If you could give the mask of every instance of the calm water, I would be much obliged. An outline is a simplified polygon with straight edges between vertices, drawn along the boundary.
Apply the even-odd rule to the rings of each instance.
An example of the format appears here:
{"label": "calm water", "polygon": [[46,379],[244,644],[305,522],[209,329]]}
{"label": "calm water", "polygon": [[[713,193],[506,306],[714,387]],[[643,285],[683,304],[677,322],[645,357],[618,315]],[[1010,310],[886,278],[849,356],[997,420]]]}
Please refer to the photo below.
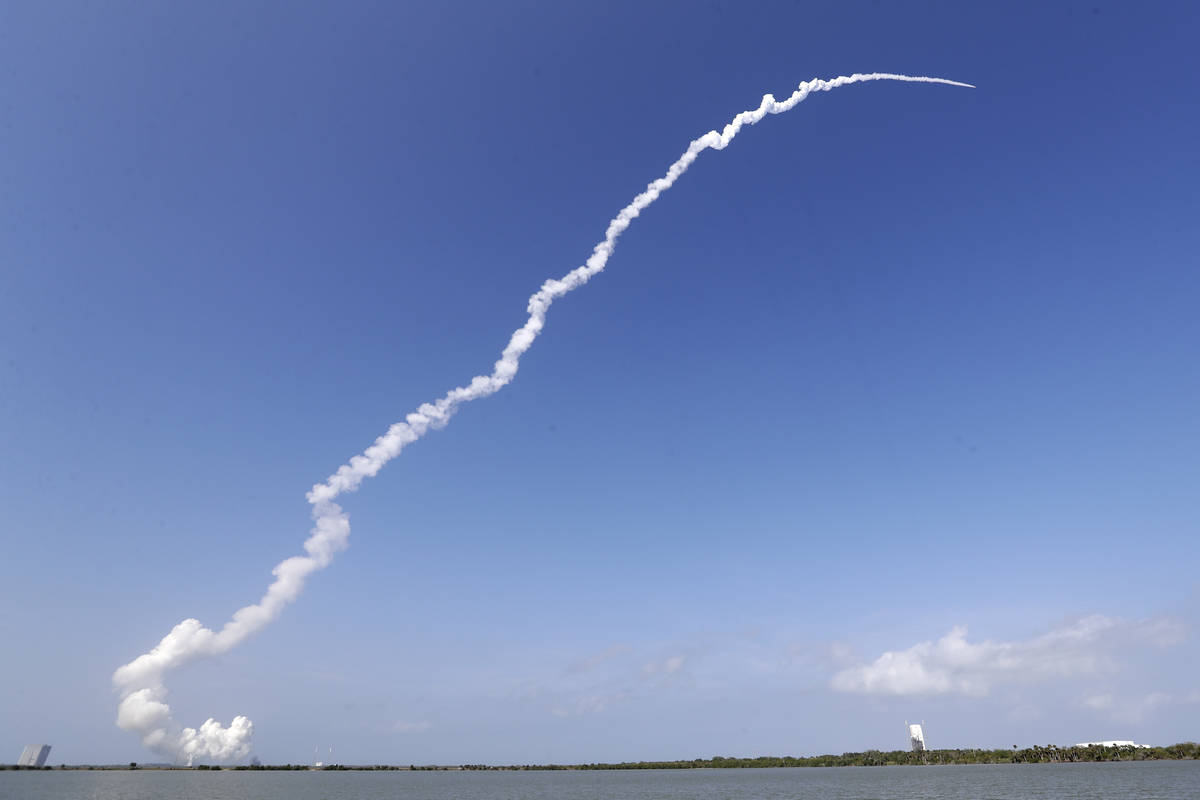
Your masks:
{"label": "calm water", "polygon": [[265,772],[103,771],[0,772],[0,800],[43,800],[65,798],[88,800],[326,800],[602,800],[1034,800],[1193,800],[1200,797],[1200,762],[1145,762],[1102,764],[947,766],[937,767],[825,768],[569,772]]}

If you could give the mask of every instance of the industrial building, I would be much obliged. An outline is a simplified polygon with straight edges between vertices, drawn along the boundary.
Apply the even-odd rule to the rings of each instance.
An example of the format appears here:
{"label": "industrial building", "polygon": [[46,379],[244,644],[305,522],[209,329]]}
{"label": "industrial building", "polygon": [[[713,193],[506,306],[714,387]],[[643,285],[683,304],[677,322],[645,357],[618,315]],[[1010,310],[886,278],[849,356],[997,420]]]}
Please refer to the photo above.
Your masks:
{"label": "industrial building", "polygon": [[25,747],[17,763],[18,766],[33,767],[40,767],[44,766],[51,749],[51,745],[44,745],[32,744]]}

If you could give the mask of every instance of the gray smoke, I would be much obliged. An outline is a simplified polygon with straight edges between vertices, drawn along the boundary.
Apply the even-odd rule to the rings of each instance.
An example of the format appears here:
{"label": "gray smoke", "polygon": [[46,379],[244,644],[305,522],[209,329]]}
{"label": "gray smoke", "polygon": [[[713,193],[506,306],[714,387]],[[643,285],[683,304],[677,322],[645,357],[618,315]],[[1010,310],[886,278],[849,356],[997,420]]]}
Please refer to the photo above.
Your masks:
{"label": "gray smoke", "polygon": [[197,729],[180,726],[172,719],[163,678],[170,671],[194,660],[227,652],[274,620],[302,591],[310,574],[329,565],[337,553],[347,547],[350,528],[347,515],[335,501],[343,493],[355,491],[365,478],[372,477],[409,444],[423,437],[429,430],[444,427],[461,404],[494,394],[514,379],[521,358],[541,332],[552,302],[582,285],[605,268],[619,237],[638,215],[676,182],[704,149],[724,150],[745,125],[760,122],[766,115],[786,112],[816,91],[826,91],[849,84],[879,80],[942,84],[972,88],[969,84],[944,79],[873,72],[804,82],[783,102],[767,93],[757,109],[740,112],[719,132],[713,130],[694,140],[663,176],[652,182],[610,221],[603,237],[585,263],[558,279],[547,280],[528,302],[526,323],[514,332],[490,374],[477,376],[432,402],[426,403],[390,428],[372,444],[307,493],[315,525],[303,545],[305,553],[281,561],[272,571],[275,577],[258,603],[240,608],[218,632],[191,618],[180,622],[150,651],[114,671],[113,682],[120,695],[117,725],[140,735],[145,746],[173,760],[189,763],[197,759],[226,762],[243,759],[249,754],[253,725],[245,716],[235,717],[227,728],[210,718]]}

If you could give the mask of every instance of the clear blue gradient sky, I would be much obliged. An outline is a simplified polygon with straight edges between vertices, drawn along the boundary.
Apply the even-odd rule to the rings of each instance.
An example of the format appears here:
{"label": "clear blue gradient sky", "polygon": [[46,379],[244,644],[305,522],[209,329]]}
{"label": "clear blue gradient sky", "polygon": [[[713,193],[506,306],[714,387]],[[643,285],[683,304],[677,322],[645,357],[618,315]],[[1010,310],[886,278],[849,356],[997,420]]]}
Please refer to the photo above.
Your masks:
{"label": "clear blue gradient sky", "polygon": [[215,627],[263,592],[275,563],[297,552],[310,524],[303,493],[419,404],[490,368],[538,284],[582,264],[610,218],[700,135],[805,79],[876,70],[948,77],[980,88],[875,83],[841,88],[747,130],[724,152],[709,152],[625,234],[606,272],[556,305],[514,384],[419,442],[344,502],[354,526],[350,547],[274,625],[229,654],[185,668],[168,681],[179,721],[249,715],[264,762],[306,761],[318,744],[346,763],[565,762],[902,748],[904,720],[926,720],[930,746],[1011,746],[1117,737],[1159,743],[1198,739],[1200,401],[1200,106],[1195,102],[1200,12],[1192,3],[618,3],[573,3],[5,3],[0,10],[0,579],[0,762],[33,740],[53,743],[52,763],[149,761],[135,737],[115,729],[111,673],[189,616]]}

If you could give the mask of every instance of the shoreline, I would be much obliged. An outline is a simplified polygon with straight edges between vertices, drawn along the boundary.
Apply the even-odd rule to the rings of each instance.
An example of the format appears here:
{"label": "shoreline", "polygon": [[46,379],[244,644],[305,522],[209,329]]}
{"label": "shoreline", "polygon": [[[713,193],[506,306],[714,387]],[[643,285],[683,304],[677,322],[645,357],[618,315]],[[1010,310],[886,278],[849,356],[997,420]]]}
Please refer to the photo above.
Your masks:
{"label": "shoreline", "polygon": [[762,756],[750,758],[715,757],[708,759],[599,763],[499,765],[472,764],[452,765],[324,765],[319,767],[302,764],[268,765],[184,765],[131,763],[114,765],[49,765],[38,767],[0,764],[0,771],[52,771],[67,770],[122,771],[145,770],[224,771],[566,771],[795,768],[869,766],[949,766],[983,764],[1093,763],[1200,760],[1200,743],[1185,742],[1162,747],[1106,746],[1095,745],[1087,747],[1046,745],[1019,749],[945,749],[916,752],[871,750],[804,757],[782,756]]}

